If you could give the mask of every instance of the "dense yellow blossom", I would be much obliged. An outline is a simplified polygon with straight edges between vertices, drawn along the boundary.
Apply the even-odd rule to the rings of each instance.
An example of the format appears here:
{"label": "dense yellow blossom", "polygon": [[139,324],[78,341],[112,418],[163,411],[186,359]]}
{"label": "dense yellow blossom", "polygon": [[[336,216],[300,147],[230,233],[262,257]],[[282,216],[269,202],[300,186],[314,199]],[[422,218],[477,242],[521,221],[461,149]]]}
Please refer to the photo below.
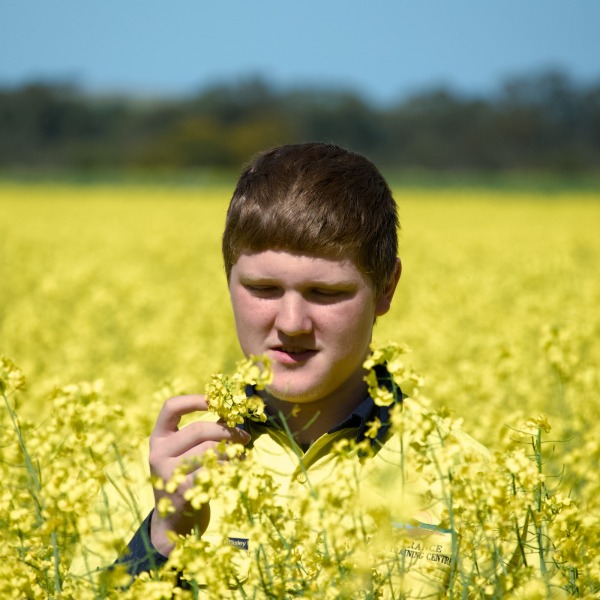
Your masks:
{"label": "dense yellow blossom", "polygon": [[262,390],[273,380],[269,362],[267,357],[252,357],[238,363],[236,373],[230,377],[219,373],[211,375],[211,379],[206,388],[206,396],[210,410],[218,415],[231,427],[243,423],[246,418],[265,423],[267,419],[264,409],[264,402],[258,395],[249,392],[249,390]]}
{"label": "dense yellow blossom", "polygon": [[[208,389],[216,412],[234,424],[249,413],[262,420],[261,406],[245,393],[245,384],[268,385],[265,370],[250,361],[233,374],[240,356],[219,252],[221,231],[230,190],[184,187],[5,184],[0,184],[0,355],[1,428],[0,465],[0,525],[4,542],[0,576],[0,596],[32,598],[192,598],[193,593],[176,587],[176,568],[189,580],[203,578],[214,585],[214,598],[230,595],[234,568],[247,569],[246,592],[255,597],[375,597],[384,589],[390,563],[386,539],[371,528],[380,516],[358,514],[352,494],[356,474],[343,456],[368,452],[368,445],[340,444],[340,479],[293,499],[293,516],[267,473],[250,458],[221,461],[214,454],[190,493],[198,505],[218,493],[230,510],[231,523],[242,521],[262,543],[261,571],[240,563],[240,554],[228,544],[209,544],[192,536],[178,541],[167,570],[141,577],[125,591],[126,576],[74,578],[67,571],[78,540],[97,529],[89,514],[109,476],[106,465],[119,464],[118,485],[131,522],[141,520],[129,477],[165,397]],[[599,196],[592,192],[502,192],[487,190],[399,190],[397,194],[403,231],[400,248],[404,269],[392,310],[375,324],[375,350],[366,367],[386,362],[393,379],[406,396],[403,408],[391,410],[391,425],[419,450],[437,440],[437,453],[417,452],[409,467],[419,470],[432,498],[445,500],[448,526],[461,524],[459,576],[453,581],[452,597],[479,597],[482,591],[500,598],[597,597],[600,592],[600,425],[597,418],[600,368]],[[490,451],[484,468],[478,459],[457,461],[460,428],[485,444]],[[111,532],[96,536],[107,548],[122,549],[121,514],[108,509],[99,517]],[[390,406],[398,393],[369,374],[367,382],[378,403]],[[526,564],[505,566],[515,550]],[[367,433],[375,437],[380,424],[373,422]],[[357,542],[350,553],[345,543],[349,536]],[[260,523],[247,520],[258,513]]]}

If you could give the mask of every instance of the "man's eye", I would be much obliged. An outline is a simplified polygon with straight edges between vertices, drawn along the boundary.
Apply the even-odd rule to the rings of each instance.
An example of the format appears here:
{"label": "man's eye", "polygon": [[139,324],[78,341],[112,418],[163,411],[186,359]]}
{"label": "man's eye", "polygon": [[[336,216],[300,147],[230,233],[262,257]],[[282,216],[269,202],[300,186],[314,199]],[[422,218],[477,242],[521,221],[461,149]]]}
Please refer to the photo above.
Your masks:
{"label": "man's eye", "polygon": [[268,295],[277,293],[278,287],[273,286],[252,285],[248,284],[244,286],[247,290],[253,294],[260,295]]}
{"label": "man's eye", "polygon": [[343,296],[345,292],[341,290],[331,289],[315,288],[312,293],[316,296],[326,298],[339,298]]}

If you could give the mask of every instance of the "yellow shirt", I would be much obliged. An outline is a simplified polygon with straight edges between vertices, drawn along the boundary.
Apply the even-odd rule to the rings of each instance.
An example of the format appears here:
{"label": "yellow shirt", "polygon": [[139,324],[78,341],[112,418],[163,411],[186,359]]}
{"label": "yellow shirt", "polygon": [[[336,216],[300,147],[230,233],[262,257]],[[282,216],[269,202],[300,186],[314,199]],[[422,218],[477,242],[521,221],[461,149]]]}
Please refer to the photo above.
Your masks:
{"label": "yellow shirt", "polygon": [[[445,503],[434,500],[431,491],[432,484],[416,470],[411,455],[424,453],[411,448],[411,441],[397,434],[389,434],[382,429],[379,436],[372,442],[373,454],[362,458],[357,454],[344,466],[354,465],[356,475],[356,512],[365,516],[363,537],[378,538],[376,543],[386,545],[388,578],[393,588],[393,595],[408,598],[435,597],[444,593],[450,583],[455,562],[456,536],[444,520]],[[275,484],[279,500],[284,503],[307,495],[307,490],[335,489],[346,485],[347,479],[340,479],[341,459],[335,448],[340,442],[362,436],[366,420],[361,417],[349,427],[343,427],[323,435],[303,453],[278,425],[248,422],[245,426],[253,438],[247,452],[254,462],[264,468]],[[126,473],[116,465],[112,470],[95,511],[95,523],[84,538],[81,550],[71,569],[72,577],[91,578],[96,571],[111,565],[117,557],[120,548],[135,532],[144,516],[152,510],[154,503],[145,456],[130,464]],[[262,541],[248,537],[247,533],[232,529],[228,535],[230,544],[239,549],[247,559],[242,560],[235,577],[243,583],[247,576],[243,569],[251,569],[257,547]],[[202,539],[223,545],[223,517],[219,500],[211,500],[211,522]],[[465,451],[485,458],[486,450],[471,438],[457,430],[451,435]],[[430,435],[428,452],[440,441]],[[212,420],[214,415],[207,413],[201,418]],[[351,556],[353,540],[347,539]]]}

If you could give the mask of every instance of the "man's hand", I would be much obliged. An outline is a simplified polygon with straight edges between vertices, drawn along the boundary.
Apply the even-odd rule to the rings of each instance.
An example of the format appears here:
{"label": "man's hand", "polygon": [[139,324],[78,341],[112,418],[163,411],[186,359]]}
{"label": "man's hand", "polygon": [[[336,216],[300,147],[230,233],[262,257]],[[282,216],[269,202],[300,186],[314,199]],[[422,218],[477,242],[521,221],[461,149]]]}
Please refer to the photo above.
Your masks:
{"label": "man's hand", "polygon": [[[214,448],[219,442],[224,441],[246,444],[251,440],[249,433],[237,428],[231,428],[220,422],[192,422],[179,430],[179,424],[182,416],[197,411],[207,411],[208,407],[205,397],[201,395],[185,395],[171,398],[166,401],[159,415],[150,439],[150,469],[153,476],[168,481],[177,467],[183,462],[199,458],[210,448]],[[190,472],[174,493],[170,494],[163,490],[154,489],[155,505],[150,524],[152,545],[164,556],[168,556],[174,545],[167,536],[168,531],[184,535],[197,528],[202,534],[208,526],[210,518],[210,508],[208,504],[202,506],[200,510],[194,510],[183,497],[186,490],[192,486],[195,470]],[[163,517],[159,516],[158,503],[163,497],[169,497],[176,512]]]}

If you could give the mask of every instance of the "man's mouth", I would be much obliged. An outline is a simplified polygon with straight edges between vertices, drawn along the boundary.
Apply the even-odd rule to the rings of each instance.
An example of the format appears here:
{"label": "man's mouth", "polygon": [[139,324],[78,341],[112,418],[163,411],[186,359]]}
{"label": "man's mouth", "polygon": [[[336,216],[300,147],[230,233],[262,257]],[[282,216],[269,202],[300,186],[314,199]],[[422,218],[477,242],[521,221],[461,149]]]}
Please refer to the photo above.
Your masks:
{"label": "man's mouth", "polygon": [[295,346],[286,346],[283,345],[270,348],[274,360],[284,364],[295,364],[306,361],[317,353],[316,350],[308,348]]}

